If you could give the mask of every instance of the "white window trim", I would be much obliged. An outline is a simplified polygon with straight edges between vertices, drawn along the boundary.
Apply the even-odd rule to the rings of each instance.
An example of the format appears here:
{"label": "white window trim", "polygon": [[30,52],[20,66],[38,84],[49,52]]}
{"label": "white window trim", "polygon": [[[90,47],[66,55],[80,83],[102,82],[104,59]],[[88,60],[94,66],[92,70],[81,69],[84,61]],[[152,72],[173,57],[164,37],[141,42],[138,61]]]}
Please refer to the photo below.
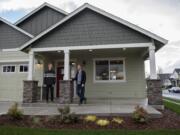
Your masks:
{"label": "white window trim", "polygon": [[[93,59],[93,82],[96,83],[123,83],[127,82],[126,77],[126,68],[125,64],[126,66],[125,59],[126,58],[119,57],[116,57],[112,58],[97,58]],[[96,80],[96,63],[94,63],[98,60],[108,60],[108,62],[111,60],[123,60],[123,70],[124,68],[123,72],[124,78],[123,80]],[[110,66],[110,64],[107,65]],[[110,67],[109,68],[110,70]],[[110,77],[110,74],[109,75]]]}
{"label": "white window trim", "polygon": [[[6,64],[8,65],[3,65],[1,66],[1,70],[2,74],[12,74],[16,73],[16,69],[17,69],[16,65],[8,64],[10,65]],[[13,72],[3,72],[3,68],[6,66],[15,66],[15,71]]]}
{"label": "white window trim", "polygon": [[20,66],[27,66],[29,71],[29,68],[28,64],[19,64],[18,67],[18,73],[20,73],[24,74],[25,72],[25,74],[29,72],[28,71],[26,72],[22,71],[24,72],[20,72]]}

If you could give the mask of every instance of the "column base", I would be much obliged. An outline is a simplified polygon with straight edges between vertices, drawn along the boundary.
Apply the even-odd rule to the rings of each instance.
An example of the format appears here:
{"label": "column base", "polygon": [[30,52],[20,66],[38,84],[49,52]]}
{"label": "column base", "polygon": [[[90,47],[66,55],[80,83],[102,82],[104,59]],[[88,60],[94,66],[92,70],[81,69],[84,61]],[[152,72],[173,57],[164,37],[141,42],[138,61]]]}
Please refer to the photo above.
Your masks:
{"label": "column base", "polygon": [[73,89],[73,82],[70,80],[60,80],[59,84],[60,82],[60,90],[59,94],[60,92],[59,103],[62,104],[69,104],[73,102],[73,92],[74,94]]}
{"label": "column base", "polygon": [[147,93],[148,101],[148,105],[150,105],[158,109],[162,109],[164,108],[163,105],[162,88],[161,80],[155,79],[148,79],[147,82]]}
{"label": "column base", "polygon": [[30,103],[37,102],[38,98],[38,81],[32,80],[33,81],[26,80],[24,81],[23,96],[23,103]]}

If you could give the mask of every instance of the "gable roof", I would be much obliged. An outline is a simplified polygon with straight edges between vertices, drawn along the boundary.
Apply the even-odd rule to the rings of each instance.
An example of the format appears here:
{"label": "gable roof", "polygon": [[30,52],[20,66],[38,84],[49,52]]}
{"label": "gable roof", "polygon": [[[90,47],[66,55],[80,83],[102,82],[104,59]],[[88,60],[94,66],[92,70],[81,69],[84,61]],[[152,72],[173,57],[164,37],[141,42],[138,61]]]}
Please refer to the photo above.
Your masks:
{"label": "gable roof", "polygon": [[161,80],[170,79],[171,74],[169,73],[165,73],[161,74],[158,74],[158,75],[160,79]]}
{"label": "gable roof", "polygon": [[167,44],[168,41],[165,39],[144,29],[140,28],[140,27],[129,22],[113,15],[102,10],[87,3],[86,3],[71,13],[67,16],[65,17],[57,23],[52,26],[43,32],[38,35],[34,38],[29,41],[20,47],[20,50],[22,50],[27,47],[34,42],[40,38],[56,28],[57,27],[64,23],[87,8],[93,10],[93,11],[98,13],[111,19],[124,25],[141,33],[145,35],[162,43],[163,44]]}
{"label": "gable roof", "polygon": [[180,74],[180,68],[176,68],[175,70],[174,68],[174,72],[178,72],[176,73]]}
{"label": "gable roof", "polygon": [[19,25],[20,23],[24,21],[28,18],[35,14],[39,11],[45,7],[48,7],[52,9],[65,15],[68,15],[68,13],[63,10],[59,9],[59,8],[54,6],[50,4],[45,2],[46,3],[44,3],[37,8],[32,11],[22,18],[18,20],[15,24],[15,25]]}
{"label": "gable roof", "polygon": [[33,38],[34,36],[20,28],[11,23],[4,19],[0,17],[0,21],[1,21],[9,26],[22,33],[28,36],[29,37]]}

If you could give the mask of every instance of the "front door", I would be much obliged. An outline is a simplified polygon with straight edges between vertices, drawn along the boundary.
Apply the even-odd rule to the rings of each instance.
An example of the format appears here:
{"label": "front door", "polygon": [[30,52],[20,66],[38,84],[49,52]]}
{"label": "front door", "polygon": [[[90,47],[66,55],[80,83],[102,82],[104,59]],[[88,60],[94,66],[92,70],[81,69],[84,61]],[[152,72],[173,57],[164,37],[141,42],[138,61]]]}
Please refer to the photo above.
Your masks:
{"label": "front door", "polygon": [[56,96],[59,97],[60,95],[60,91],[59,93],[60,89],[60,82],[59,84],[60,80],[63,80],[64,74],[64,67],[57,67],[56,77],[57,75],[56,81],[57,85],[56,83]]}

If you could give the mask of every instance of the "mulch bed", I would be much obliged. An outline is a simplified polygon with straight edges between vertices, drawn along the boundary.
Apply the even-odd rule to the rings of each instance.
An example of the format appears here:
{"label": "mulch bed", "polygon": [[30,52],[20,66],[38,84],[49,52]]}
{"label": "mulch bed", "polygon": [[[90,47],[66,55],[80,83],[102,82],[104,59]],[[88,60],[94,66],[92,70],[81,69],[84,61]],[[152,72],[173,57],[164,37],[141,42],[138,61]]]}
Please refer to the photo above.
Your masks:
{"label": "mulch bed", "polygon": [[[163,116],[162,118],[157,118],[151,119],[145,124],[138,124],[133,121],[131,117],[121,117],[124,119],[124,123],[121,125],[114,123],[111,124],[106,127],[100,127],[95,124],[96,123],[86,122],[83,119],[83,118],[78,122],[74,124],[63,124],[59,122],[56,120],[52,120],[52,116],[50,116],[50,118],[47,116],[36,116],[40,121],[37,123],[33,122],[33,118],[31,118],[35,116],[23,116],[23,119],[21,120],[14,120],[10,119],[10,117],[6,115],[0,116],[0,126],[16,126],[21,127],[36,128],[40,128],[59,129],[180,129],[180,115],[178,115],[175,113],[167,109],[166,108],[163,112],[162,110]],[[113,118],[111,117],[102,117],[100,118],[105,118],[110,120]]]}

